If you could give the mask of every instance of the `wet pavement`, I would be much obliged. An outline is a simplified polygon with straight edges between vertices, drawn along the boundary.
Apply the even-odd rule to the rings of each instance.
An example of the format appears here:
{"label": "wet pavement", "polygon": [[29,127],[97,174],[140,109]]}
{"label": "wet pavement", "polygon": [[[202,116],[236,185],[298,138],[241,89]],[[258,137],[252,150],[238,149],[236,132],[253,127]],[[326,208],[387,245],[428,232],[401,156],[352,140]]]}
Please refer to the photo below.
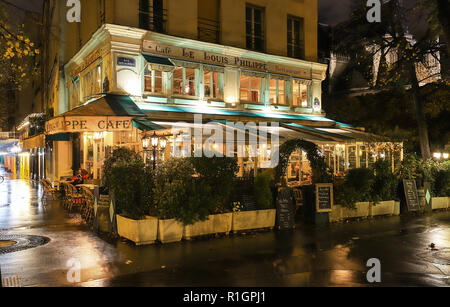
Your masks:
{"label": "wet pavement", "polygon": [[[287,233],[270,231],[210,239],[203,239],[165,245],[135,246],[124,240],[112,240],[96,236],[77,214],[67,214],[57,201],[40,202],[40,196],[42,192],[38,185],[20,180],[7,179],[0,186],[0,240],[19,241],[24,238],[49,238],[46,242],[26,249],[0,254],[0,264],[3,277],[18,278],[21,286],[255,286],[439,286],[450,286],[450,212],[436,212],[430,215],[415,217],[386,217],[363,221],[315,227],[308,225],[299,225],[296,231]],[[366,281],[367,261],[371,258],[378,258],[381,262],[381,284],[371,284]],[[80,283],[71,283],[67,272],[79,263],[81,270]]]}

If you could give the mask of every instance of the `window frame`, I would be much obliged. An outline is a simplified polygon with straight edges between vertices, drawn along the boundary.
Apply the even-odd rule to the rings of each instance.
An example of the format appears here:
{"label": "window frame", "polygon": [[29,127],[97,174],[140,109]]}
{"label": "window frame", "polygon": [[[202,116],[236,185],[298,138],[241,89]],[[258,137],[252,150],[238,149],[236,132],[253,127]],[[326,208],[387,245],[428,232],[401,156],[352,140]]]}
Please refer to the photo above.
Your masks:
{"label": "window frame", "polygon": [[[251,75],[252,74],[246,74],[245,72],[241,72],[239,78],[239,100],[242,102],[252,104],[264,104],[263,97],[263,93],[264,89],[263,85],[267,77]],[[258,78],[260,83],[260,85],[258,91],[258,99],[257,101],[249,100],[243,100],[241,95],[242,91],[242,82],[241,80],[242,76],[247,76],[249,79],[249,87],[244,88],[248,90],[249,90],[250,95],[249,95],[251,99],[252,95],[251,94],[253,90],[257,89],[252,87],[252,78]]]}
{"label": "window frame", "polygon": [[[304,18],[291,15],[288,15],[287,18],[287,56],[290,57],[300,59],[305,59],[305,23]],[[295,22],[299,22],[299,32],[295,34]],[[300,53],[296,54],[296,51]],[[291,21],[291,26],[289,25]]]}
{"label": "window frame", "polygon": [[[198,68],[192,68],[180,66],[176,66],[176,68],[171,72],[172,90],[172,95],[176,97],[191,98],[197,99],[200,95],[199,96],[200,73],[199,75],[200,69]],[[187,80],[186,75],[186,69],[192,69],[194,72],[194,85],[193,87],[195,92],[194,95],[190,95],[185,93],[186,86],[191,82]],[[175,92],[175,88],[174,84],[175,84],[174,72],[181,67],[182,71],[182,79],[176,79],[182,81],[182,93]]]}
{"label": "window frame", "polygon": [[[247,3],[245,9],[246,9],[245,16],[245,22],[246,28],[245,32],[246,42],[246,47],[247,49],[261,52],[265,52],[266,50],[266,17],[265,7],[257,6]],[[256,25],[255,16],[255,11],[261,11],[261,23],[260,21],[261,29],[261,33],[258,37],[255,32]],[[248,10],[251,10],[251,20],[248,19]],[[258,48],[258,42],[261,44],[260,48]],[[250,24],[250,30],[249,27],[249,22]]]}

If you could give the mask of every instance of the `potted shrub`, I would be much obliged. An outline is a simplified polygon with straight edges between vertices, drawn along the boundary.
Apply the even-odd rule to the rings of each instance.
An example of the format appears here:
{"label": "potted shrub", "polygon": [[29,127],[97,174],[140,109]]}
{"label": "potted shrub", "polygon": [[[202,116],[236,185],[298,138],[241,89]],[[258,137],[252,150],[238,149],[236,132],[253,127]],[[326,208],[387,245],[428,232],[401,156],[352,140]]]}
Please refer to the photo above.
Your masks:
{"label": "potted shrub", "polygon": [[432,198],[432,209],[445,209],[449,208],[450,204],[449,200],[450,194],[450,162],[447,161],[442,163],[436,167],[435,171],[433,172],[434,178],[433,193],[435,197]]}
{"label": "potted shrub", "polygon": [[152,187],[153,175],[151,169],[145,167],[143,162],[139,159],[125,161],[120,160],[110,164],[106,177],[111,195],[116,204],[117,214],[117,229],[119,236],[123,237],[132,241],[137,245],[151,244],[155,242],[157,237],[158,218],[147,215],[152,212],[152,189],[147,187]]}
{"label": "potted shrub", "polygon": [[335,210],[340,210],[340,214],[341,218],[347,218],[368,217],[370,213],[370,209],[371,191],[373,179],[373,172],[369,169],[360,168],[349,170],[349,171],[344,181],[337,184],[335,184],[335,203],[342,206],[335,208]]}
{"label": "potted shrub", "polygon": [[197,177],[192,163],[187,159],[169,159],[160,166],[157,171],[155,181],[154,198],[159,217],[158,240],[164,243],[168,243],[180,241],[183,235],[185,225],[191,225],[198,221],[202,221],[206,220],[209,214],[210,200],[211,192],[208,186],[204,184]]}
{"label": "potted shrub", "polygon": [[399,214],[399,208],[396,208],[396,202],[397,198],[396,192],[398,184],[398,180],[396,176],[392,173],[390,162],[382,160],[377,160],[372,167],[374,174],[374,180],[372,186],[372,202],[370,209],[370,216],[385,215],[390,215]]}
{"label": "potted shrub", "polygon": [[209,214],[205,220],[201,220],[194,223],[185,225],[184,230],[183,238],[188,239],[192,237],[221,233],[227,234],[231,231],[232,223],[232,214],[230,206],[234,183],[235,175],[239,169],[236,158],[220,157],[214,154],[214,157],[210,158],[204,156],[191,158],[189,160],[192,164],[198,177],[197,181],[205,190],[209,190],[210,192],[205,206],[209,208]]}
{"label": "potted shrub", "polygon": [[242,211],[238,209],[233,212],[233,221],[232,230],[235,232],[246,230],[268,228],[272,229],[275,225],[276,213],[276,209],[274,208],[273,197],[271,189],[271,183],[273,176],[269,171],[265,171],[256,176],[253,189],[256,203],[258,210],[246,211]]}

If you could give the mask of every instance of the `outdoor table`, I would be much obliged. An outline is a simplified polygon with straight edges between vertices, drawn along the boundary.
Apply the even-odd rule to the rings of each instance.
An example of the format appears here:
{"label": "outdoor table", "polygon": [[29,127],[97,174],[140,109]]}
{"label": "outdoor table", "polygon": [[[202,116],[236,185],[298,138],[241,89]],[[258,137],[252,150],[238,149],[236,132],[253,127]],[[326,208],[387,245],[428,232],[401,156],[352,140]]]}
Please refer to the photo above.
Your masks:
{"label": "outdoor table", "polygon": [[88,189],[93,191],[94,190],[96,185],[92,184],[78,184],[77,187],[83,187],[88,188]]}

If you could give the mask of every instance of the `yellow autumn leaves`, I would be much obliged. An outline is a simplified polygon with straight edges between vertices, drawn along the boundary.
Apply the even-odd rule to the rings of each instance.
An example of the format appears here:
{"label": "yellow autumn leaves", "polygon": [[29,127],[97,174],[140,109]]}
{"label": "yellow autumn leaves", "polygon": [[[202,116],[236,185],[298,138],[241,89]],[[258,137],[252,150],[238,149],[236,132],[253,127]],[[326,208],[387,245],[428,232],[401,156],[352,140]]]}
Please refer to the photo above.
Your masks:
{"label": "yellow autumn leaves", "polygon": [[0,55],[0,60],[7,60],[12,59],[15,57],[19,58],[38,55],[40,54],[40,50],[34,47],[34,43],[30,41],[30,39],[22,35],[18,35],[15,37],[8,33],[3,35],[2,35],[4,40],[6,40],[6,44],[1,44],[5,46],[4,50],[1,50]]}

